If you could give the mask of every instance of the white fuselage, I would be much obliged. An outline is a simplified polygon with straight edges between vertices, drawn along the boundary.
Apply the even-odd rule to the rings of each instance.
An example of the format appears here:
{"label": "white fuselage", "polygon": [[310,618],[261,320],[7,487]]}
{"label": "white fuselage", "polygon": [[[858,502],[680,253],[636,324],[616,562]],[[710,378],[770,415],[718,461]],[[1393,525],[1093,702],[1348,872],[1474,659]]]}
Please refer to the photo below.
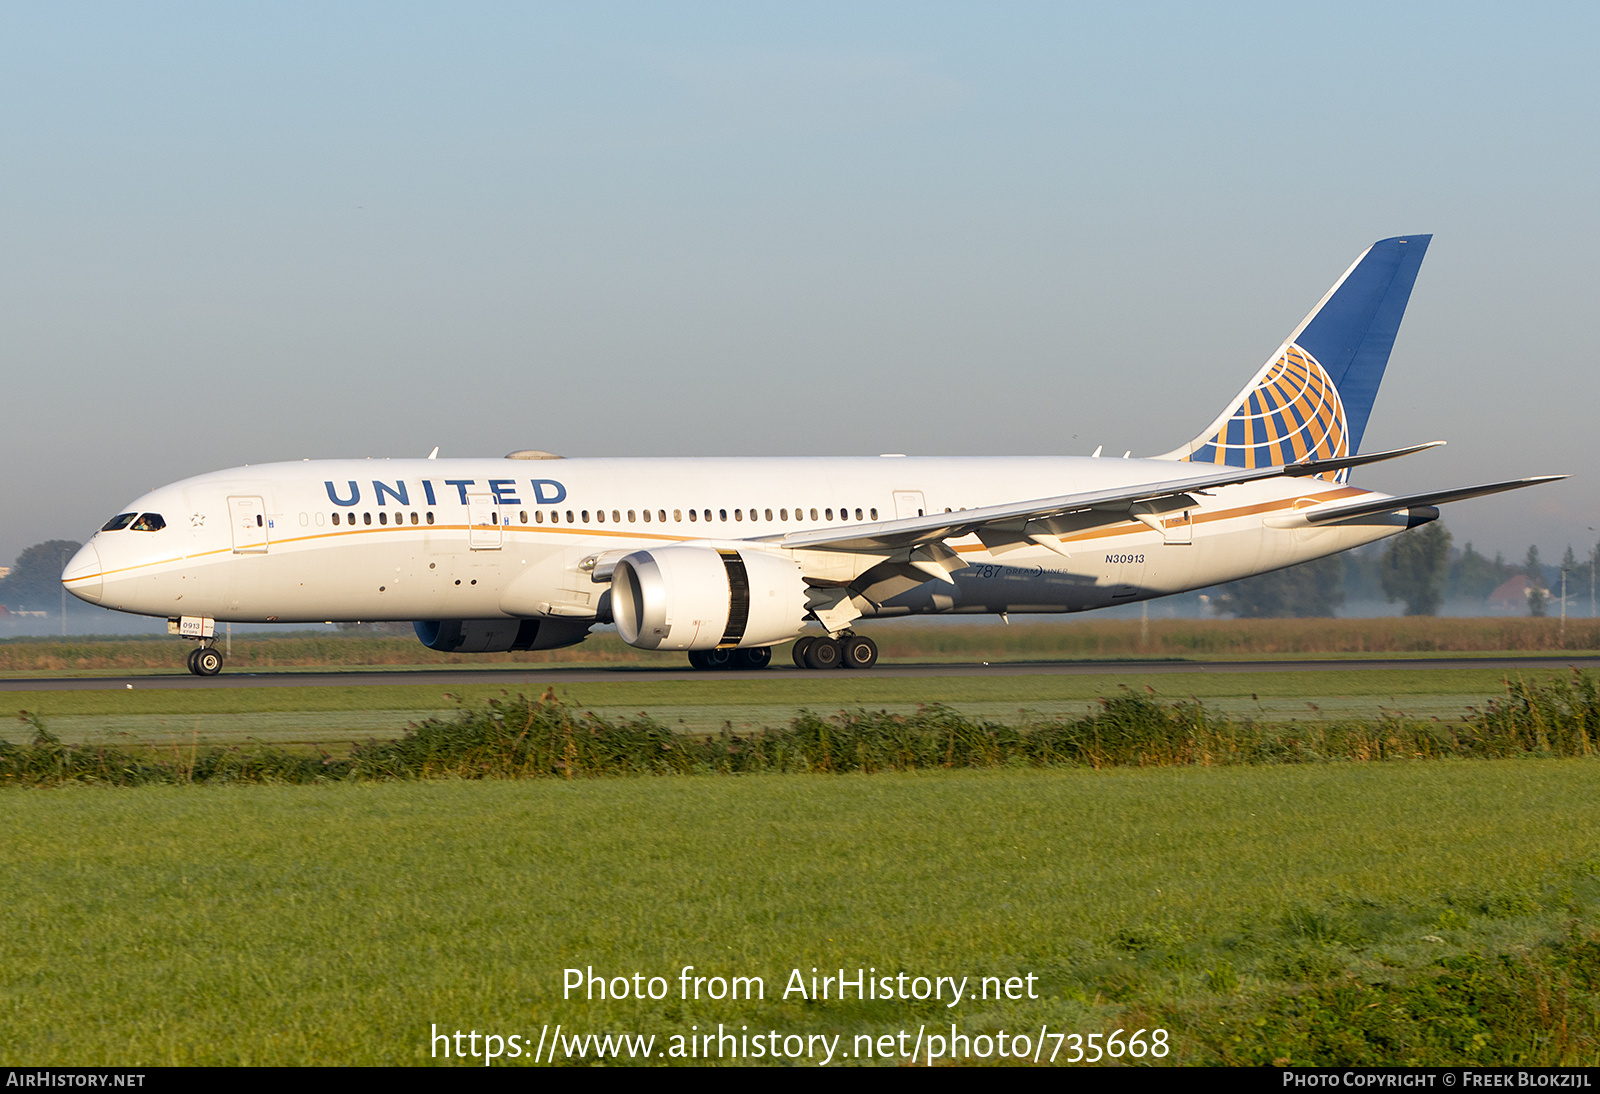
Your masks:
{"label": "white fuselage", "polygon": [[[163,617],[198,616],[239,623],[526,618],[607,619],[606,588],[589,577],[596,557],[679,542],[730,543],[757,548],[787,533],[1173,479],[1179,466],[1169,461],[1085,458],[881,458],[337,460],[248,466],[194,477],[151,492],[128,505],[128,512],[160,514],[164,529],[99,531],[67,568],[63,580],[74,595],[111,609]],[[1216,489],[1185,518],[1151,525],[1132,519],[1062,538],[1069,555],[1034,546],[994,555],[974,537],[951,543],[968,567],[868,607],[868,617],[935,612],[1073,612],[1204,587],[1344,550],[1404,530],[1405,512],[1334,526],[1277,528],[1294,509],[1367,493],[1316,478],[1266,480]],[[809,578],[847,582],[880,559],[832,551],[791,551]]]}

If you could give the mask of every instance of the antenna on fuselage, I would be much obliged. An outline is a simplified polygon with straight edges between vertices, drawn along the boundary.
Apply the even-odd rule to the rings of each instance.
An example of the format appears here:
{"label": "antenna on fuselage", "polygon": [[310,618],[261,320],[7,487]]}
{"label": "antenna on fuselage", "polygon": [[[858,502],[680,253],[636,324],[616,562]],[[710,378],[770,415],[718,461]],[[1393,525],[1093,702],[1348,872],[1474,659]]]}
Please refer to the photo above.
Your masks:
{"label": "antenna on fuselage", "polygon": [[1091,455],[1091,458],[1100,458],[1103,449],[1103,445],[1098,445]]}
{"label": "antenna on fuselage", "polygon": [[435,446],[427,458],[427,459],[432,460],[436,459],[440,450],[439,446]]}

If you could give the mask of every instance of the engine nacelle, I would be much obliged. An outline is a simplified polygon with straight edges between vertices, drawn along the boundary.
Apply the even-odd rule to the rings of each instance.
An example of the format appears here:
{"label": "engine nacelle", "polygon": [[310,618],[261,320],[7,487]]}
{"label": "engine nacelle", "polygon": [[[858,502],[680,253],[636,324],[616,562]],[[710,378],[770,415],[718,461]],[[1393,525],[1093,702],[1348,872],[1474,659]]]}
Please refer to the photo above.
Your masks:
{"label": "engine nacelle", "polygon": [[625,642],[641,649],[695,650],[768,646],[794,636],[803,628],[807,611],[805,585],[798,564],[785,556],[757,550],[684,545],[637,551],[616,562],[611,583],[611,607],[618,632]]}
{"label": "engine nacelle", "polygon": [[551,649],[577,644],[587,637],[592,620],[536,619],[504,619],[496,620],[415,621],[414,627],[419,640],[428,648],[444,652],[479,653]]}

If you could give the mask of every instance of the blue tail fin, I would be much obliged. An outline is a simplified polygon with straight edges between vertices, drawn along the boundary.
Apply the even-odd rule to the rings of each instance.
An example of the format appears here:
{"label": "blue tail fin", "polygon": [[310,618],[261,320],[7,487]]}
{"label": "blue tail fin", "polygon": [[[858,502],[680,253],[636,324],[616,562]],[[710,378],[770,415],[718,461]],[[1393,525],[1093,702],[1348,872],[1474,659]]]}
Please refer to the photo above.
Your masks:
{"label": "blue tail fin", "polygon": [[1323,458],[1357,454],[1416,276],[1431,238],[1430,234],[1379,240],[1356,260],[1223,413],[1193,441],[1161,458],[1252,468],[1285,464],[1313,455]]}

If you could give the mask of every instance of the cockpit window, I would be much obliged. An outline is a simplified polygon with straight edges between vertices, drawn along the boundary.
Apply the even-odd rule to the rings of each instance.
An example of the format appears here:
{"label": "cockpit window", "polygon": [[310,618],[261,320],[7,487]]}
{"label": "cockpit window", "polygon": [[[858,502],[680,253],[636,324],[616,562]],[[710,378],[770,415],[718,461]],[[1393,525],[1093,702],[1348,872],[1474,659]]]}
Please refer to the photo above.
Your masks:
{"label": "cockpit window", "polygon": [[132,530],[153,532],[163,529],[166,525],[162,516],[154,513],[144,513],[132,525]]}
{"label": "cockpit window", "polygon": [[137,514],[133,513],[124,513],[114,517],[103,526],[101,531],[115,531],[124,529],[133,521]]}

